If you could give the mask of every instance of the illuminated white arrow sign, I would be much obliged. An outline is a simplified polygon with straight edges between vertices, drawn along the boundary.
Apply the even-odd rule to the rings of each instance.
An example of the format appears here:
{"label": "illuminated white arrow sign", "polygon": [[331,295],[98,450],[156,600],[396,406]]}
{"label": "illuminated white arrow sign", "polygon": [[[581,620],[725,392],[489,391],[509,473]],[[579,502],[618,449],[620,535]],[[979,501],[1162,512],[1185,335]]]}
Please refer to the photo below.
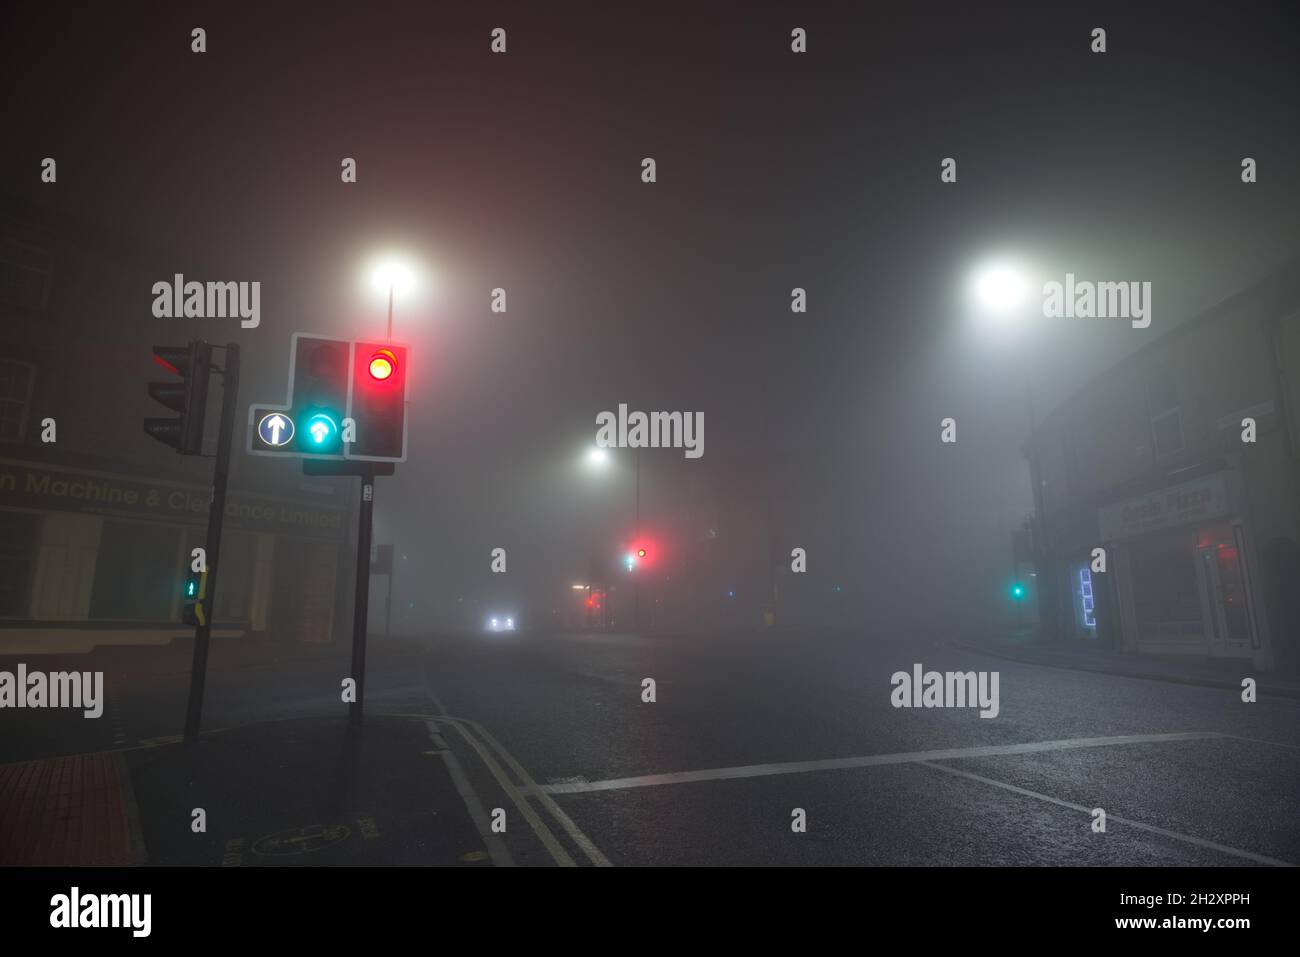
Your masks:
{"label": "illuminated white arrow sign", "polygon": [[292,440],[294,433],[294,425],[292,419],[278,412],[273,412],[263,417],[260,421],[258,427],[259,436],[265,444],[275,447],[279,447],[287,444]]}

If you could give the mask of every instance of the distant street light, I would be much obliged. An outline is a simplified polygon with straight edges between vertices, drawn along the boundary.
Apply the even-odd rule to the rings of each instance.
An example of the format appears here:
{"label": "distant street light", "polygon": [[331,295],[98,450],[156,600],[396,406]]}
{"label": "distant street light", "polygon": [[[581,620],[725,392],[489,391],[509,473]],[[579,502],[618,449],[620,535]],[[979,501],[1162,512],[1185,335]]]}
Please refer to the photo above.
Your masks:
{"label": "distant street light", "polygon": [[602,468],[608,464],[609,458],[607,451],[599,447],[592,447],[588,452],[586,458],[587,464],[594,468]]}

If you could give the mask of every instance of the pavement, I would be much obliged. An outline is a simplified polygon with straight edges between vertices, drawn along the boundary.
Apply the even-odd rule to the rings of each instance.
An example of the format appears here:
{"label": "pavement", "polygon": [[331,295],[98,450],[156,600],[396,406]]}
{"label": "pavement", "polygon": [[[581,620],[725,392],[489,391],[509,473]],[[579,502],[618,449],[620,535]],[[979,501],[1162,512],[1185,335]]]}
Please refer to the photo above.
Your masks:
{"label": "pavement", "polygon": [[[368,658],[365,725],[349,732],[338,689],[349,668],[347,648],[318,648],[305,655],[213,656],[200,742],[179,745],[188,675],[174,663],[103,650],[81,657],[81,668],[104,667],[109,704],[98,721],[49,710],[12,711],[3,717],[20,733],[0,737],[0,762],[21,763],[108,751],[122,754],[147,862],[239,866],[343,863],[485,865],[875,864],[880,865],[1117,865],[1270,866],[1300,862],[1300,700],[1264,690],[1255,704],[1242,702],[1239,689],[1051,666],[955,647],[946,638],[813,632],[658,638],[623,634],[418,636],[372,641]],[[999,700],[997,717],[981,718],[976,707],[894,707],[894,675],[915,667],[942,672],[997,672]],[[206,831],[193,830],[194,808],[205,810]]]}
{"label": "pavement", "polygon": [[1294,676],[1260,671],[1249,659],[1178,656],[1152,656],[1118,651],[1077,642],[1055,642],[1039,641],[1025,635],[1012,633],[989,636],[977,641],[953,641],[955,647],[1004,659],[1045,666],[1227,689],[1241,690],[1243,677],[1254,678],[1259,693],[1300,699],[1300,680]]}

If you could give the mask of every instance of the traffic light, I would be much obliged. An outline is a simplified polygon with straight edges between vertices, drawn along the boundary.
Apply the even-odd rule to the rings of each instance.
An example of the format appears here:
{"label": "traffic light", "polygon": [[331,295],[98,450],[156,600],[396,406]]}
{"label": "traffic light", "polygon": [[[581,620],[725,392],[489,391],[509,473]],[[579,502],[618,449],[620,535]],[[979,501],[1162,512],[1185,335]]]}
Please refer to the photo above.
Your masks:
{"label": "traffic light", "polygon": [[143,424],[145,432],[184,455],[201,455],[202,450],[207,396],[211,369],[212,345],[200,340],[192,340],[187,346],[155,345],[152,350],[154,362],[172,374],[179,377],[180,381],[152,381],[148,383],[148,394],[163,405],[180,414],[175,418],[145,418]]}
{"label": "traffic light", "polygon": [[355,423],[355,441],[349,444],[345,456],[350,459],[404,461],[406,456],[407,346],[381,341],[356,341],[353,347],[350,417]]}
{"label": "traffic light", "polygon": [[330,459],[343,459],[345,452],[345,431],[352,345],[349,341],[296,333],[292,338],[288,403],[284,406],[251,406],[250,411],[249,451],[254,454]]}
{"label": "traffic light", "polygon": [[1011,585],[1011,596],[1013,600],[1018,602],[1023,600],[1026,597],[1027,591],[1025,587],[1021,582],[1017,581]]}
{"label": "traffic light", "polygon": [[343,451],[343,420],[346,415],[350,344],[346,341],[302,336],[295,341],[291,404],[297,426],[297,441],[299,448],[310,453],[325,455],[341,455]]}
{"label": "traffic light", "polygon": [[182,610],[182,623],[189,625],[207,625],[207,618],[204,606],[207,595],[208,571],[200,573],[192,573],[186,577],[183,592],[184,596],[187,601]]}

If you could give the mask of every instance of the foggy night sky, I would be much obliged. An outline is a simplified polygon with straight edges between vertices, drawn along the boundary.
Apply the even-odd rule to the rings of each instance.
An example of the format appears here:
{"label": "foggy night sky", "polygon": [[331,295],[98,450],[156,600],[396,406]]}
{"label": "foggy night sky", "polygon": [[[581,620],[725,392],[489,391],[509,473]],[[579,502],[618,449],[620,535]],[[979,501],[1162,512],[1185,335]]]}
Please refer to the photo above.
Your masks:
{"label": "foggy night sky", "polygon": [[[358,271],[378,248],[408,249],[435,277],[416,302],[397,301],[395,338],[414,344],[409,461],[378,488],[375,541],[395,541],[412,563],[399,606],[429,576],[473,584],[491,546],[510,546],[512,568],[536,595],[581,572],[586,552],[626,531],[633,493],[624,465],[602,482],[579,468],[601,409],[704,410],[706,466],[733,455],[765,456],[759,389],[767,379],[771,451],[808,461],[840,530],[860,552],[864,606],[905,612],[916,581],[939,573],[982,588],[974,562],[1008,563],[1008,533],[1031,508],[1024,461],[1023,337],[1007,338],[970,322],[963,285],[972,266],[995,252],[1028,254],[1049,276],[1152,281],[1155,319],[1146,331],[1122,322],[1043,320],[1030,332],[1038,417],[1120,357],[1300,253],[1297,36],[1287,4],[1025,4],[1005,7],[803,4],[640,6],[449,4],[247,5],[11,5],[0,18],[0,70],[4,70],[4,191],[137,242],[155,277],[262,281],[262,326],[165,321],[174,342],[194,334],[242,343],[246,359],[240,402],[281,401],[290,333],[299,330],[357,336],[383,333],[383,302],[363,292]],[[675,512],[685,487],[681,450],[643,452],[643,525]],[[964,454],[954,469],[939,458],[938,420],[957,414]],[[1259,160],[1259,184],[1239,183],[1241,157]],[[58,185],[38,182],[43,156],[58,158]],[[808,29],[809,54],[789,52],[791,27]],[[509,53],[489,53],[489,30],[507,28]],[[790,289],[808,289],[809,313],[790,314]],[[1092,27],[1107,28],[1109,53],[1088,52]],[[358,159],[358,184],[339,183],[342,157]],[[1003,531],[961,518],[963,508],[993,514]],[[207,28],[209,53],[190,53],[191,27]],[[957,158],[958,184],[939,183],[939,161]],[[506,287],[510,311],[490,313],[489,291]],[[657,158],[658,183],[639,182],[643,156]],[[138,291],[142,317],[153,299],[147,284]]]}

